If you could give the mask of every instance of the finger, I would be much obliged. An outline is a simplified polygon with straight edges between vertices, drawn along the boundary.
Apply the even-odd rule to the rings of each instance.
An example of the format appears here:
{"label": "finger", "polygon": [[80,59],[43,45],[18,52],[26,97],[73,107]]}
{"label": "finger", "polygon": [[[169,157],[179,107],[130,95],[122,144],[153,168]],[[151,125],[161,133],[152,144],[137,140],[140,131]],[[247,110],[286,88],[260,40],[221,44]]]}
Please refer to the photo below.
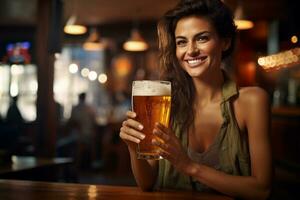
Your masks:
{"label": "finger", "polygon": [[140,139],[137,138],[127,134],[125,132],[121,131],[120,134],[119,133],[121,139],[133,142],[138,144],[139,142],[140,144]]}
{"label": "finger", "polygon": [[136,113],[132,111],[127,111],[126,114],[127,117],[130,118],[135,118],[136,117]]}
{"label": "finger", "polygon": [[144,128],[142,124],[132,119],[129,119],[123,122],[123,126],[129,126],[137,130],[141,130],[140,131]]}
{"label": "finger", "polygon": [[169,150],[169,145],[163,142],[159,141],[160,140],[153,138],[155,139],[152,139],[151,143],[154,145],[159,147],[163,150],[168,152]]}
{"label": "finger", "polygon": [[166,141],[166,142],[170,140],[170,136],[164,132],[160,129],[154,128],[153,133],[164,141]]}
{"label": "finger", "polygon": [[145,138],[145,135],[142,133],[134,129],[127,126],[122,126],[120,130],[120,136],[122,132],[123,133],[127,135],[131,135],[129,136],[134,137],[141,140]]}
{"label": "finger", "polygon": [[155,127],[156,127],[164,132],[169,134],[170,133],[170,129],[165,126],[162,124],[158,122],[156,124],[155,122]]}
{"label": "finger", "polygon": [[163,142],[158,139],[155,139],[155,138],[151,141],[153,145],[157,146],[164,151],[171,155],[178,155],[178,146],[170,141],[168,142]]}

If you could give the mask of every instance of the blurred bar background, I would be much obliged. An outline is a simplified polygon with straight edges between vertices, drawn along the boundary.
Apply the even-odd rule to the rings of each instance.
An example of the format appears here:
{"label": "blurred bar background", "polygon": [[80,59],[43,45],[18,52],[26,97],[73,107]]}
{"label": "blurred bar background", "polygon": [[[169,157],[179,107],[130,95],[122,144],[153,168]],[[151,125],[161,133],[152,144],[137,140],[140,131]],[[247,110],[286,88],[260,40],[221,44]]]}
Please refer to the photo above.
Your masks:
{"label": "blurred bar background", "polygon": [[[179,0],[108,0],[0,0],[0,151],[0,166],[5,166],[13,162],[12,155],[34,158],[51,158],[64,157],[73,159],[73,164],[59,173],[55,181],[135,185],[130,169],[129,157],[126,146],[119,138],[119,128],[127,110],[131,108],[131,81],[138,79],[158,79],[158,54],[156,24],[159,17],[176,4]],[[265,89],[269,94],[272,105],[271,137],[275,167],[275,177],[274,184],[278,194],[276,198],[292,198],[292,195],[299,195],[300,158],[299,154],[300,150],[300,27],[299,0],[223,0],[234,11],[236,20],[246,19],[252,21],[252,27],[244,29],[239,26],[236,50],[233,56],[224,62],[224,67],[240,86],[259,86]],[[79,124],[71,120],[72,108],[78,104],[78,98],[81,93],[86,93],[86,102],[93,111],[95,118],[93,137],[88,143],[91,147],[87,149],[79,144],[81,128]],[[29,180],[42,179],[39,173],[25,174],[16,178]],[[9,117],[8,110],[16,99],[12,97],[18,97],[16,104],[21,114],[22,118],[12,109],[13,116]],[[81,32],[71,33],[65,25],[82,25]],[[8,176],[0,171],[0,177],[15,178],[13,174]]]}

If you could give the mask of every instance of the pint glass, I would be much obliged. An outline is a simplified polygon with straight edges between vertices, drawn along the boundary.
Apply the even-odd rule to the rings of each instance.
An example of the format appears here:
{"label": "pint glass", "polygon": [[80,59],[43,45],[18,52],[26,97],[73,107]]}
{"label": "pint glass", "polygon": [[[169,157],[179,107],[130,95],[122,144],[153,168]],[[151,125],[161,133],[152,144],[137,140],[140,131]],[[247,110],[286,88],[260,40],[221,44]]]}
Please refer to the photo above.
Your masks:
{"label": "pint glass", "polygon": [[156,122],[159,122],[168,128],[170,118],[171,100],[171,82],[167,81],[159,81],[141,80],[139,81],[133,81],[132,88],[132,107],[133,111],[137,114],[136,120],[142,124],[143,124],[144,128],[142,131],[146,136],[137,146],[137,155],[138,159],[162,159],[162,157],[158,155],[159,147],[153,146],[151,142],[153,138],[157,137],[153,133],[154,126]]}

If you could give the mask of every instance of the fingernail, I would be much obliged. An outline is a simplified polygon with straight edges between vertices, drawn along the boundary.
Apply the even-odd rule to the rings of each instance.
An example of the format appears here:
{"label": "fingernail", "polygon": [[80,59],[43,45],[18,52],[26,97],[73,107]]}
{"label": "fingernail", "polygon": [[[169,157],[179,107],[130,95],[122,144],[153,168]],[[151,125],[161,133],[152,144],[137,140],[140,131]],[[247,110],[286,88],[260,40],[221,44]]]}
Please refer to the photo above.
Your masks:
{"label": "fingernail", "polygon": [[145,135],[141,135],[141,139],[144,139],[145,137]]}
{"label": "fingernail", "polygon": [[143,125],[139,125],[138,127],[140,131],[141,130],[143,129]]}

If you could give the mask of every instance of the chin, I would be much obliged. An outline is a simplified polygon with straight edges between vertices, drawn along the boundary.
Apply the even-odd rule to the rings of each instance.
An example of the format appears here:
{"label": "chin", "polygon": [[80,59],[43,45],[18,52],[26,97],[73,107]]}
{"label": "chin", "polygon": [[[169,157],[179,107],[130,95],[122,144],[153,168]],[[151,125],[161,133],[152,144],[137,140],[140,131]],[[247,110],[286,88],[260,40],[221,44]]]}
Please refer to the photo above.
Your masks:
{"label": "chin", "polygon": [[206,69],[207,68],[201,67],[196,67],[198,68],[190,69],[192,68],[186,69],[185,70],[190,76],[194,78],[196,77],[200,77],[205,73]]}
{"label": "chin", "polygon": [[194,78],[198,78],[202,76],[204,74],[200,73],[193,73],[188,75],[190,75],[190,77]]}

